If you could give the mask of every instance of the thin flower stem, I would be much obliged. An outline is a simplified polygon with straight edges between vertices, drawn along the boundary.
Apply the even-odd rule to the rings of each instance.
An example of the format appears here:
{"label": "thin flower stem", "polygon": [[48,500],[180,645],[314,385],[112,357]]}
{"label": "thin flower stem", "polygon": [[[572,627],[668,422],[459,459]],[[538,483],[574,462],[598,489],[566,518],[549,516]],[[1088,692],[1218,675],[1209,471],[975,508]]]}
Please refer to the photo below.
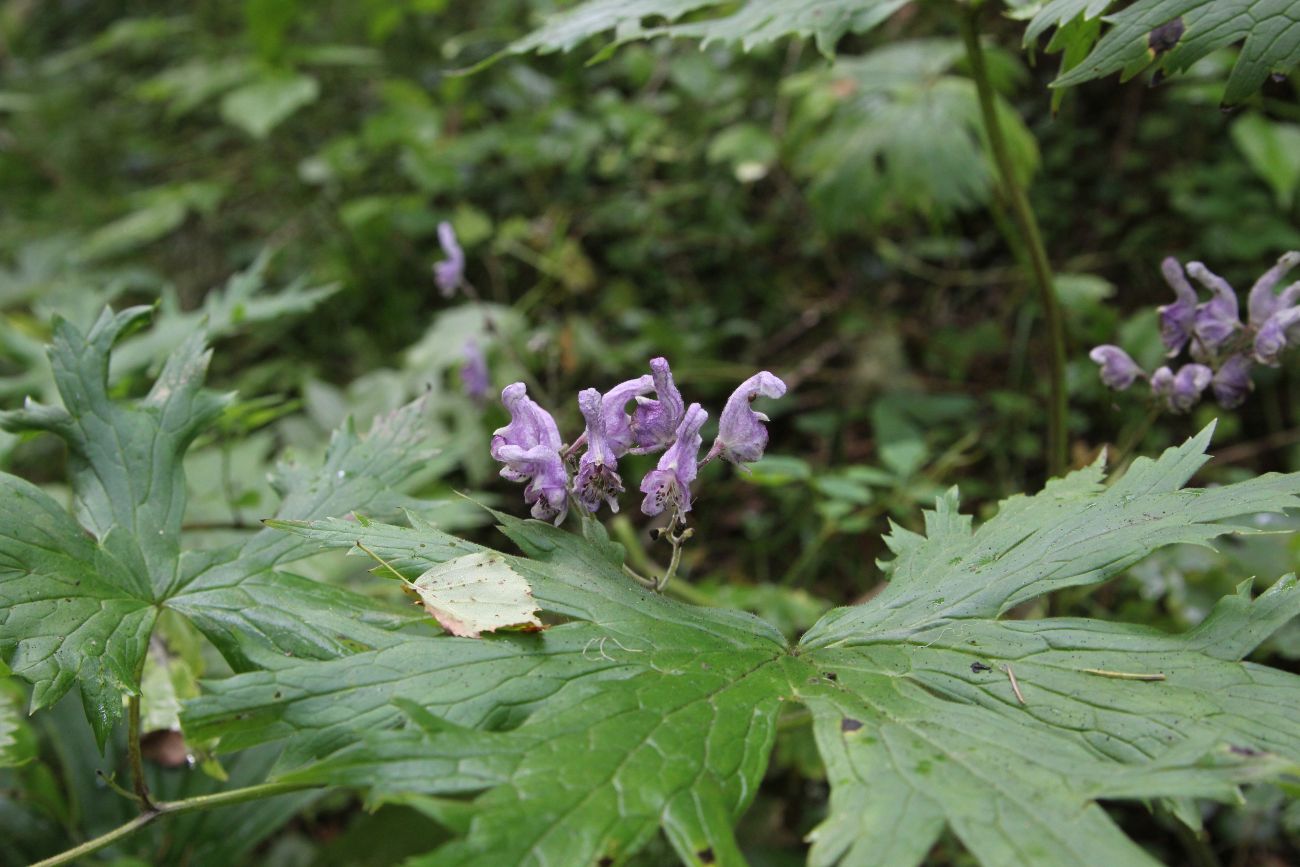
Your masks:
{"label": "thin flower stem", "polygon": [[973,0],[966,15],[961,15],[961,30],[967,56],[979,98],[983,123],[1000,179],[1002,190],[1028,255],[1031,281],[1037,291],[1046,321],[1049,346],[1049,385],[1048,426],[1046,455],[1049,477],[1063,474],[1068,464],[1066,364],[1066,345],[1063,315],[1055,291],[1053,274],[1037,220],[1025,190],[1019,180],[998,115],[997,103],[979,34],[979,16],[984,0]]}
{"label": "thin flower stem", "polygon": [[128,697],[128,753],[133,790],[143,810],[148,813],[153,807],[144,773],[141,744],[141,719],[140,694]]}
{"label": "thin flower stem", "polygon": [[225,806],[310,788],[317,788],[316,784],[282,783],[266,783],[258,785],[170,802],[154,802],[147,811],[111,831],[52,857],[35,863],[31,867],[55,867],[66,864],[72,864],[85,857],[130,836],[159,818],[168,815]]}

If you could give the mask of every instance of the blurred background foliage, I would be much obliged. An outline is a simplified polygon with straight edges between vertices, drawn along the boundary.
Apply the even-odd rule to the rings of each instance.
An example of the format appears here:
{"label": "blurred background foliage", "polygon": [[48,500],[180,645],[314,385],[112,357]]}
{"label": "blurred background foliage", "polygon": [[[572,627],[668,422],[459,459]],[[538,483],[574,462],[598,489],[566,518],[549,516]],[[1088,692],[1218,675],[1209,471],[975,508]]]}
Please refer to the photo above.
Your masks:
{"label": "blurred background foliage", "polygon": [[[56,314],[85,324],[106,303],[157,302],[159,327],[131,339],[114,361],[118,388],[133,391],[189,330],[206,321],[217,345],[214,379],[241,399],[189,459],[193,535],[239,534],[273,510],[267,475],[280,454],[315,455],[345,416],[368,420],[417,393],[430,393],[432,433],[442,448],[424,487],[442,525],[491,538],[455,490],[517,509],[519,489],[496,480],[486,444],[505,414],[462,393],[459,372],[467,339],[486,349],[495,388],[525,377],[571,439],[578,432],[577,389],[613,385],[666,354],[685,394],[716,411],[737,382],[763,367],[789,382],[790,396],[774,405],[770,455],[745,479],[712,465],[702,473],[686,565],[691,599],[757,610],[794,635],[830,605],[858,601],[877,589],[887,519],[918,528],[921,507],[955,483],[974,512],[1043,481],[1044,365],[1040,314],[1019,265],[1024,253],[998,195],[952,15],[942,4],[909,4],[869,36],[844,39],[833,62],[799,39],[752,52],[662,41],[630,46],[590,66],[593,51],[502,61],[470,76],[459,74],[528,30],[557,5],[547,0],[197,0],[0,0],[0,402],[52,396],[42,348]],[[1284,250],[1300,248],[1300,77],[1277,78],[1232,114],[1218,109],[1233,50],[1216,52],[1173,81],[1100,82],[1051,98],[1056,60],[1019,51],[1022,24],[995,17],[991,64],[1014,157],[1043,224],[1069,323],[1072,457],[1081,465],[1110,443],[1113,463],[1172,444],[1217,415],[1216,459],[1203,481],[1300,466],[1300,384],[1293,369],[1265,370],[1254,397],[1237,413],[1204,405],[1189,417],[1152,416],[1140,396],[1105,391],[1085,350],[1116,341],[1150,367],[1161,354],[1152,306],[1167,300],[1157,265],[1165,255],[1202,260],[1243,288]],[[414,806],[364,812],[348,795],[311,793],[164,824],[108,852],[117,864],[389,864],[430,847],[443,832]],[[34,759],[0,773],[0,865],[21,864],[121,822],[132,805],[103,794],[120,754],[100,756],[67,707],[0,732]],[[1155,557],[1098,591],[1053,599],[1052,610],[1186,629],[1246,576],[1268,581],[1296,567],[1297,541],[1262,535],[1215,552],[1180,549]],[[1205,808],[1212,846],[1180,833],[1172,818],[1126,807],[1127,828],[1167,862],[1287,864],[1300,856],[1300,810],[1277,789],[1257,788],[1239,809]],[[807,728],[792,723],[741,838],[760,841],[755,864],[799,864],[802,836],[819,818],[826,796]],[[217,767],[189,744],[197,769],[166,761],[167,706],[221,661],[178,626],[157,653],[146,694],[158,715],[153,787],[165,793],[212,791],[221,775],[254,781],[275,756],[244,754]],[[440,220],[453,223],[466,249],[475,298],[441,298],[430,275]],[[0,439],[4,468],[58,488],[63,458],[46,439]],[[660,557],[635,510],[611,523],[635,563]],[[308,571],[376,594],[389,591],[332,557]],[[1300,658],[1300,627],[1289,628],[1260,653],[1287,668]],[[933,853],[934,864],[965,863],[950,841]],[[22,703],[21,688],[0,675],[0,701]]]}

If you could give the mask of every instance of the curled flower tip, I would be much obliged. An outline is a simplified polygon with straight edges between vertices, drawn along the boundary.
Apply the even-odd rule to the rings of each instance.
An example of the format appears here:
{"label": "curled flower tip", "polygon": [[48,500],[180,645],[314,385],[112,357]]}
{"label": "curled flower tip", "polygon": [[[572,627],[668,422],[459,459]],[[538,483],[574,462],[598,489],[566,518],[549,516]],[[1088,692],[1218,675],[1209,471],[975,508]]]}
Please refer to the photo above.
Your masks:
{"label": "curled flower tip", "polygon": [[632,431],[636,440],[636,451],[640,453],[653,453],[668,446],[677,435],[677,429],[683,418],[685,407],[680,394],[674,383],[668,361],[661,356],[650,360],[651,375],[656,397],[652,399],[641,397],[637,398],[638,405],[632,416]]}
{"label": "curled flower tip", "polygon": [[608,440],[604,416],[602,410],[602,395],[597,389],[589,388],[579,393],[579,407],[586,421],[587,448],[579,462],[578,473],[572,489],[579,502],[590,512],[596,512],[602,501],[608,503],[613,513],[618,511],[617,496],[625,490],[617,469],[617,458]]}
{"label": "curled flower tip", "polygon": [[464,280],[465,256],[450,222],[442,221],[436,229],[440,245],[446,258],[434,264],[435,282],[444,298],[450,298],[460,286]]}
{"label": "curled flower tip", "polygon": [[490,377],[485,355],[475,340],[471,339],[464,344],[462,352],[464,361],[460,370],[461,381],[466,395],[476,402],[481,404],[486,398],[490,390]]}
{"label": "curled flower tip", "polygon": [[1163,397],[1170,411],[1180,414],[1188,412],[1199,401],[1201,394],[1210,384],[1213,378],[1213,373],[1209,367],[1201,364],[1191,363],[1182,366],[1176,374],[1166,366],[1160,368],[1151,375],[1150,383],[1153,394]]}
{"label": "curled flower tip", "polygon": [[1300,307],[1292,307],[1276,312],[1267,319],[1256,335],[1254,345],[1254,356],[1259,363],[1269,366],[1278,366],[1281,353],[1286,349],[1289,343],[1294,343],[1298,336],[1288,333],[1300,323]]}
{"label": "curled flower tip", "polygon": [[1197,302],[1197,294],[1188,281],[1179,262],[1174,257],[1169,257],[1162,261],[1162,273],[1167,283],[1175,291],[1176,299],[1173,304],[1161,306],[1157,308],[1160,319],[1160,328],[1162,341],[1171,356],[1180,352],[1189,339],[1195,322]]}
{"label": "curled flower tip", "polygon": [[633,428],[634,420],[626,411],[627,403],[653,390],[653,381],[650,375],[644,375],[636,379],[625,381],[605,392],[601,399],[601,411],[605,428],[606,439],[616,458],[621,457],[633,449],[636,440]]}
{"label": "curled flower tip", "polygon": [[1208,350],[1216,350],[1229,340],[1240,325],[1236,291],[1222,278],[1209,271],[1202,263],[1192,262],[1187,264],[1187,273],[1212,292],[1212,299],[1199,305],[1196,310],[1194,332]]}
{"label": "curled flower tip", "polygon": [[1242,404],[1254,386],[1249,374],[1254,363],[1246,354],[1235,354],[1226,360],[1214,374],[1211,385],[1216,401],[1225,409],[1234,409]]}
{"label": "curled flower tip", "polygon": [[702,444],[700,429],[709,416],[698,403],[693,403],[685,412],[675,432],[675,439],[659,460],[656,468],[648,472],[639,487],[645,495],[641,508],[644,514],[651,516],[660,514],[668,506],[680,515],[684,515],[691,510],[690,486],[697,474],[699,450]]}
{"label": "curled flower tip", "polygon": [[1122,391],[1128,388],[1138,377],[1145,377],[1145,373],[1125,351],[1113,345],[1102,345],[1094,348],[1089,354],[1089,358],[1100,366],[1101,381],[1109,388]]}
{"label": "curled flower tip", "polygon": [[749,378],[736,389],[728,399],[720,416],[718,433],[707,456],[706,461],[718,456],[744,469],[745,463],[760,460],[768,440],[768,433],[763,423],[769,420],[765,414],[753,410],[750,405],[758,397],[779,398],[786,393],[785,383],[770,372],[762,371]]}
{"label": "curled flower tip", "polygon": [[512,417],[510,423],[494,432],[490,448],[491,457],[504,464],[500,476],[512,482],[529,482],[524,493],[526,503],[532,506],[532,515],[543,520],[562,521],[567,509],[568,476],[559,450],[561,445],[558,429],[551,415],[528,397],[525,384],[521,382],[508,385],[502,392],[502,401]]}
{"label": "curled flower tip", "polygon": [[[1248,319],[1251,326],[1258,328],[1270,317],[1281,308],[1295,303],[1294,299],[1285,300],[1276,295],[1273,290],[1286,274],[1300,263],[1300,251],[1292,251],[1281,256],[1275,265],[1263,274],[1252,287],[1248,296]],[[1286,289],[1284,294],[1294,291],[1300,292],[1300,282]]]}

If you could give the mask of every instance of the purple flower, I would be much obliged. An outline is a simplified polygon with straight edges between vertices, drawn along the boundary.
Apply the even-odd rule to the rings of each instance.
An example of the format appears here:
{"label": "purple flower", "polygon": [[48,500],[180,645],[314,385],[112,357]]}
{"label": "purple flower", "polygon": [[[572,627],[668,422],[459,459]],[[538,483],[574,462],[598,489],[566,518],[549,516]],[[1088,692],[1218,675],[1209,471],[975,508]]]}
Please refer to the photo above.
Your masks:
{"label": "purple flower", "polygon": [[578,399],[580,409],[586,421],[586,432],[587,447],[579,462],[579,468],[573,490],[580,503],[590,512],[596,512],[603,501],[609,504],[611,511],[618,512],[617,495],[625,490],[617,471],[617,457],[608,440],[605,417],[602,405],[602,396],[598,390],[590,388],[579,393]]}
{"label": "purple flower", "polygon": [[532,506],[531,514],[540,520],[553,520],[558,526],[567,512],[568,477],[559,451],[562,445],[558,429],[551,415],[528,397],[524,383],[516,382],[502,390],[502,401],[512,417],[510,423],[494,432],[490,448],[492,457],[505,465],[499,473],[503,478],[516,482],[529,482],[524,492],[525,502]]}
{"label": "purple flower", "polygon": [[466,395],[476,402],[481,404],[486,398],[490,390],[490,377],[486,359],[482,350],[475,340],[471,338],[465,342],[462,351],[464,361],[460,371],[461,380]]}
{"label": "purple flower", "polygon": [[1186,413],[1199,401],[1201,393],[1212,382],[1213,374],[1210,368],[1202,364],[1190,363],[1182,366],[1176,375],[1166,366],[1162,366],[1151,375],[1150,382],[1152,393],[1164,398],[1169,409],[1175,413]]}
{"label": "purple flower", "polygon": [[1196,308],[1194,331],[1197,337],[1208,350],[1215,351],[1228,341],[1240,326],[1237,295],[1234,289],[1224,280],[1211,272],[1201,262],[1192,262],[1187,264],[1187,273],[1212,292],[1212,298]]}
{"label": "purple flower", "polygon": [[1145,373],[1124,350],[1112,345],[1102,345],[1094,348],[1089,355],[1090,359],[1101,366],[1100,373],[1102,382],[1109,388],[1122,391],[1126,389],[1139,377],[1145,377]]}
{"label": "purple flower", "polygon": [[1280,353],[1288,346],[1288,331],[1300,322],[1300,307],[1292,307],[1274,312],[1257,332],[1254,344],[1254,354],[1256,361],[1269,366],[1278,366]]}
{"label": "purple flower", "polygon": [[1168,285],[1175,290],[1176,298],[1175,303],[1158,307],[1160,322],[1161,338],[1170,356],[1176,355],[1188,341],[1196,318],[1197,294],[1188,281],[1179,262],[1174,257],[1168,257],[1162,263],[1162,272]]}
{"label": "purple flower", "polygon": [[675,432],[675,440],[661,457],[655,469],[648,472],[640,485],[640,490],[646,495],[641,507],[644,514],[652,516],[660,514],[666,506],[671,506],[677,515],[684,515],[691,510],[690,486],[696,477],[698,466],[698,453],[702,443],[700,429],[709,416],[697,403],[693,403],[685,412]]}
{"label": "purple flower", "polygon": [[761,371],[743,382],[730,396],[720,416],[718,433],[705,460],[720,457],[742,468],[746,462],[755,461],[761,458],[768,440],[768,433],[763,424],[769,420],[765,414],[753,411],[750,405],[757,397],[779,398],[787,391],[784,382],[769,372]]}
{"label": "purple flower", "polygon": [[636,379],[623,382],[613,387],[602,396],[601,405],[606,439],[616,458],[620,457],[628,453],[637,442],[633,429],[633,419],[626,411],[627,404],[634,399],[650,392],[655,387],[651,375],[644,375]]}
{"label": "purple flower", "polygon": [[464,280],[465,259],[463,251],[458,242],[452,225],[446,221],[438,223],[437,232],[440,245],[446,258],[434,264],[435,282],[444,298],[450,298],[460,286]]}
{"label": "purple flower", "polygon": [[1253,386],[1250,376],[1252,361],[1245,353],[1231,355],[1214,374],[1211,385],[1216,400],[1224,409],[1232,409],[1242,405]]}
{"label": "purple flower", "polygon": [[1281,309],[1293,305],[1298,299],[1292,296],[1300,295],[1300,281],[1284,289],[1281,297],[1273,292],[1274,288],[1289,271],[1300,263],[1300,252],[1294,251],[1282,255],[1274,266],[1263,274],[1252,287],[1248,296],[1248,309],[1249,325],[1259,328],[1273,315]]}
{"label": "purple flower", "polygon": [[638,397],[638,405],[633,414],[631,428],[636,440],[636,453],[653,453],[668,446],[678,435],[678,428],[683,418],[684,403],[674,383],[668,361],[662,357],[656,357],[649,362],[652,372],[652,377],[656,399]]}

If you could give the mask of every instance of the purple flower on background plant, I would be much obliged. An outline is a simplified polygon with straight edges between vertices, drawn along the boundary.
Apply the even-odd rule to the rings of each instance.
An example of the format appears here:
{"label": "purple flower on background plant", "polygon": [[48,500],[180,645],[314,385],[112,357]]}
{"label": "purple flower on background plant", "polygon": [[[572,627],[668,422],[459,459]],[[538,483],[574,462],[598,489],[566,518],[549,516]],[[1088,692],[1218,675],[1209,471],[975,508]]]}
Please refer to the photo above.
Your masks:
{"label": "purple flower on background plant", "polygon": [[481,404],[486,398],[490,390],[490,377],[485,355],[475,340],[471,338],[464,343],[462,354],[464,359],[460,372],[463,387],[466,395],[476,402]]}
{"label": "purple flower on background plant", "polygon": [[760,460],[768,440],[768,433],[763,423],[769,420],[765,414],[753,410],[750,405],[758,397],[779,398],[785,394],[786,388],[784,382],[768,371],[761,371],[743,382],[728,399],[720,416],[718,433],[705,460],[720,457],[742,468],[745,463]]}
{"label": "purple flower on background plant", "polygon": [[703,440],[699,431],[709,416],[698,403],[693,403],[685,412],[675,432],[675,439],[661,457],[655,469],[648,472],[642,481],[639,489],[646,495],[641,506],[644,515],[656,516],[669,506],[679,515],[684,515],[691,510],[690,486],[698,472],[698,454]]}
{"label": "purple flower on background plant", "polygon": [[1144,372],[1126,352],[1117,346],[1109,345],[1100,345],[1091,350],[1089,358],[1100,366],[1100,376],[1103,383],[1109,388],[1122,391],[1130,387],[1137,378],[1146,376]]}
{"label": "purple flower on background plant", "polygon": [[1182,366],[1175,375],[1168,366],[1162,366],[1151,375],[1150,382],[1152,393],[1165,399],[1167,406],[1172,412],[1181,414],[1189,411],[1199,400],[1202,393],[1210,384],[1213,378],[1213,373],[1209,367],[1194,362]]}
{"label": "purple flower on background plant", "polygon": [[653,391],[654,384],[651,376],[647,374],[632,380],[628,380],[613,387],[602,396],[601,405],[606,439],[616,459],[628,453],[636,443],[632,418],[626,411],[627,404],[634,399]]}
{"label": "purple flower on background plant", "polygon": [[578,473],[574,483],[573,491],[580,503],[590,512],[596,512],[602,501],[607,502],[613,512],[618,512],[617,496],[625,490],[617,469],[617,457],[608,440],[601,393],[597,389],[589,388],[579,393],[578,399],[580,409],[586,421],[586,450],[580,459]]}
{"label": "purple flower on background plant", "polygon": [[446,258],[434,264],[435,282],[444,298],[450,298],[460,286],[464,280],[465,256],[450,222],[442,221],[436,229],[440,245]]}
{"label": "purple flower on background plant", "polygon": [[652,453],[664,448],[678,437],[678,428],[683,418],[684,403],[673,379],[668,361],[662,357],[657,357],[649,361],[656,399],[637,397],[638,405],[633,414],[631,426],[636,442],[636,453]]}
{"label": "purple flower on background plant", "polygon": [[1300,298],[1300,282],[1295,283],[1283,290],[1280,295],[1273,292],[1274,288],[1290,270],[1300,263],[1300,251],[1292,251],[1281,256],[1275,265],[1263,274],[1252,287],[1248,296],[1248,312],[1249,324],[1253,327],[1259,328],[1271,317],[1281,309],[1294,305]]}
{"label": "purple flower on background plant", "polygon": [[1194,332],[1205,348],[1212,352],[1218,349],[1227,342],[1241,325],[1239,318],[1237,294],[1227,281],[1210,271],[1200,262],[1190,262],[1186,267],[1187,273],[1211,291],[1212,295],[1210,300],[1199,305],[1196,309]]}
{"label": "purple flower on background plant", "polygon": [[1162,263],[1162,272],[1168,285],[1175,290],[1176,298],[1175,303],[1158,307],[1161,337],[1169,356],[1176,355],[1189,340],[1196,318],[1198,296],[1188,281],[1179,262],[1174,257],[1168,257]]}
{"label": "purple flower on background plant", "polygon": [[504,464],[500,474],[503,478],[516,482],[528,482],[524,492],[525,502],[532,507],[531,514],[540,520],[552,520],[559,525],[567,511],[568,477],[559,451],[562,445],[558,429],[551,415],[528,397],[524,383],[516,382],[502,390],[502,401],[512,417],[510,423],[494,432],[490,447],[491,457]]}
{"label": "purple flower on background plant", "polygon": [[1257,333],[1254,343],[1254,355],[1256,360],[1265,365],[1278,366],[1280,353],[1288,346],[1288,331],[1300,322],[1300,307],[1291,307],[1274,312],[1264,323]]}
{"label": "purple flower on background plant", "polygon": [[1250,376],[1253,361],[1244,353],[1231,355],[1214,374],[1211,384],[1216,401],[1225,409],[1232,409],[1242,405],[1253,386]]}

